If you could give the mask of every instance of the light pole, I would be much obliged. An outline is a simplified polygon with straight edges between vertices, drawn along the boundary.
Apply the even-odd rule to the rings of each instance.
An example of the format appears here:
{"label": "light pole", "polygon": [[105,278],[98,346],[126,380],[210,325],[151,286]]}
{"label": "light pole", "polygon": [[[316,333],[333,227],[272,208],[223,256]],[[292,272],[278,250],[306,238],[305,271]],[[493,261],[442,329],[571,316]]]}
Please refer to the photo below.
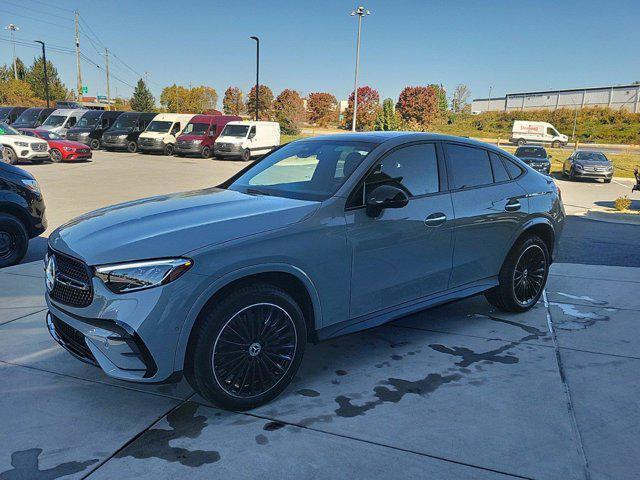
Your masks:
{"label": "light pole", "polygon": [[491,109],[490,102],[491,104],[492,87],[491,85],[489,88],[489,95],[487,107],[487,111],[490,111]]}
{"label": "light pole", "polygon": [[15,42],[14,33],[20,29],[16,25],[11,23],[7,26],[4,28],[10,32],[12,44],[13,44],[13,63],[14,75],[14,79],[18,80],[17,66],[16,57]]}
{"label": "light pole", "polygon": [[45,42],[37,40],[33,42],[41,44],[42,48],[43,63],[44,73],[45,95],[46,96],[47,108],[51,107],[50,106],[49,86],[48,84],[47,63],[46,59]]}
{"label": "light pole", "polygon": [[251,36],[250,38],[256,41],[256,81],[255,104],[255,120],[258,121],[259,117],[259,111],[258,113],[259,107],[259,61],[260,53],[259,55],[260,45],[260,39],[256,36]]}
{"label": "light pole", "polygon": [[359,6],[356,10],[351,12],[351,16],[358,16],[357,44],[356,51],[355,79],[354,82],[354,103],[353,107],[352,130],[354,133],[356,130],[357,109],[358,103],[358,76],[359,66],[360,44],[361,32],[362,18],[366,15],[370,15],[370,11],[365,9],[363,6]]}

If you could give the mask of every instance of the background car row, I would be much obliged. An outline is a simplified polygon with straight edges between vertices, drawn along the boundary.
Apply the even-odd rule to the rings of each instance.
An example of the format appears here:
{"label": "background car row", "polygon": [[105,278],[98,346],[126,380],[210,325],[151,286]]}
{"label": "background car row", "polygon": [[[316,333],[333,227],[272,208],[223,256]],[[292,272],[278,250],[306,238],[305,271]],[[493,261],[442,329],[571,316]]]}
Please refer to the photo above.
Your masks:
{"label": "background car row", "polygon": [[[104,111],[73,108],[50,109],[46,108],[0,107],[1,142],[7,149],[6,161],[13,164],[21,160],[41,161],[47,158],[48,152],[24,150],[31,144],[26,139],[17,137],[25,135],[48,141],[51,158],[54,162],[80,160],[91,158],[91,153],[86,147],[92,150],[103,148],[109,151],[123,150],[132,153],[136,152],[183,156],[195,155],[207,158],[212,156],[237,157],[247,160],[254,156],[264,154],[280,145],[280,130],[277,122],[259,122],[243,121],[241,117],[217,114],[209,115],[139,112]],[[44,148],[39,144],[38,149]]]}

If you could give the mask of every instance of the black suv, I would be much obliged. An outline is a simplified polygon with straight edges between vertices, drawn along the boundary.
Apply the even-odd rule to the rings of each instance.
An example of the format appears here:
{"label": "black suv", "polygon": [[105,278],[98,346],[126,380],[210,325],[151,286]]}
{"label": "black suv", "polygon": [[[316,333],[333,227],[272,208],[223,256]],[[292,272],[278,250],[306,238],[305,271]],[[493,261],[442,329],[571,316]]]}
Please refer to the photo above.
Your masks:
{"label": "black suv", "polygon": [[[33,238],[44,232],[47,226],[44,201],[38,183],[32,175],[24,170],[0,161],[0,268],[16,264],[22,260],[27,251],[29,239]],[[0,160],[4,158],[3,153],[0,148]]]}
{"label": "black suv", "polygon": [[544,147],[540,146],[521,146],[516,149],[515,156],[517,157],[539,172],[544,174],[549,175],[551,166],[551,156],[548,155]]}

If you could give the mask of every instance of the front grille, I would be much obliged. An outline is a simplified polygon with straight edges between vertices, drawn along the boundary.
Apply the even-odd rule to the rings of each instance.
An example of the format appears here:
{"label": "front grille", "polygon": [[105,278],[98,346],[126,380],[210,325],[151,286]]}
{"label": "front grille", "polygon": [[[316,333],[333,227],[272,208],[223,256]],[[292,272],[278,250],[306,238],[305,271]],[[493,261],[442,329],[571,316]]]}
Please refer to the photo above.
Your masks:
{"label": "front grille", "polygon": [[159,139],[147,138],[142,138],[138,141],[141,145],[152,146],[159,142]]}
{"label": "front grille", "polygon": [[86,154],[90,152],[90,149],[89,149],[82,148],[77,150],[78,153]]}
{"label": "front grille", "polygon": [[88,347],[85,341],[85,336],[79,331],[64,322],[51,313],[52,322],[56,333],[66,348],[73,353],[93,363],[96,363],[95,358]]}
{"label": "front grille", "polygon": [[43,152],[47,151],[48,146],[47,144],[37,143],[32,143],[31,145],[31,149],[34,151],[39,152]]}
{"label": "front grille", "polygon": [[56,280],[53,288],[50,294],[51,298],[61,303],[76,307],[85,307],[91,304],[93,297],[91,278],[88,266],[81,261],[59,253],[50,251],[49,255],[54,255],[56,262]]}

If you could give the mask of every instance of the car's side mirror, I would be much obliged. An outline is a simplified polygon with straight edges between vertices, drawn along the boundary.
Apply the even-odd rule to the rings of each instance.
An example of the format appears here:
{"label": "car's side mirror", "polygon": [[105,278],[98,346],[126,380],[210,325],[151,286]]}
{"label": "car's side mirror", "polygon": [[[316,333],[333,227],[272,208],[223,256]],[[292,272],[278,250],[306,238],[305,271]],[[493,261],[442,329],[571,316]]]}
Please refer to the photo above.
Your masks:
{"label": "car's side mirror", "polygon": [[389,185],[380,185],[373,190],[368,196],[366,200],[366,212],[368,216],[375,218],[379,216],[385,208],[394,208],[396,209],[405,207],[408,204],[409,200],[408,196],[405,191],[395,186]]}

